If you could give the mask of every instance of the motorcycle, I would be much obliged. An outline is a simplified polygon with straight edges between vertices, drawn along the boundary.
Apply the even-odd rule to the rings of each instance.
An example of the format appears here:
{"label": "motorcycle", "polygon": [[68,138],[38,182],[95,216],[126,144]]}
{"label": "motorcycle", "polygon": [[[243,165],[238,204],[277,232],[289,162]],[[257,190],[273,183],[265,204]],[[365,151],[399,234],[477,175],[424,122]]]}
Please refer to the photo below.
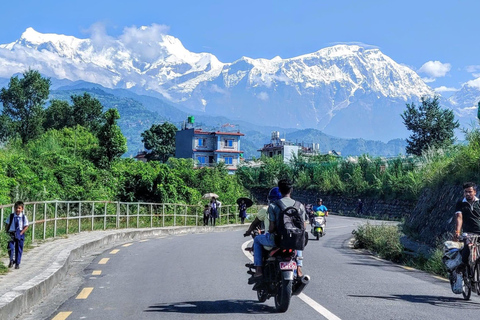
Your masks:
{"label": "motorcycle", "polygon": [[325,235],[326,231],[325,232],[326,222],[325,213],[320,211],[317,212],[317,213],[310,217],[311,231],[312,235],[318,240]]}
{"label": "motorcycle", "polygon": [[[275,309],[279,312],[287,312],[292,295],[299,295],[310,281],[310,277],[306,274],[301,277],[297,277],[297,250],[273,248],[270,252],[264,249],[263,276],[262,280],[254,284],[252,290],[257,291],[257,297],[259,302],[264,302],[273,296],[275,300]],[[247,273],[253,276],[255,273],[255,268],[252,262],[245,265],[249,269]],[[253,252],[249,247],[247,250]]]}

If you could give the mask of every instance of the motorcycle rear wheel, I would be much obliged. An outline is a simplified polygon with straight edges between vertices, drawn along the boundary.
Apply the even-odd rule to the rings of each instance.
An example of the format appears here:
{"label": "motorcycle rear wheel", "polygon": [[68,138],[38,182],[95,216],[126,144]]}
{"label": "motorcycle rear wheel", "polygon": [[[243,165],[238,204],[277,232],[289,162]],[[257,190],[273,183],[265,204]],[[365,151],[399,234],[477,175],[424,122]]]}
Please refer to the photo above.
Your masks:
{"label": "motorcycle rear wheel", "polygon": [[282,282],[280,288],[279,288],[277,293],[275,296],[275,307],[278,312],[282,312],[282,313],[287,311],[289,306],[292,294],[292,285],[293,281],[291,280],[283,280],[282,278]]}

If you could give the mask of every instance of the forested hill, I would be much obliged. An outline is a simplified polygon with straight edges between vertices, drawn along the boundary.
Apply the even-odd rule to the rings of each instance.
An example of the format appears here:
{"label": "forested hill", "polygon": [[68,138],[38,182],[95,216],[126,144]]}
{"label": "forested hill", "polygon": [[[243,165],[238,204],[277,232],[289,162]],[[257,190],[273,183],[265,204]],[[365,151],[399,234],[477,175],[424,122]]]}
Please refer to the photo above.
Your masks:
{"label": "forested hill", "polygon": [[[80,95],[86,92],[100,101],[105,108],[117,108],[121,117],[118,123],[127,140],[128,150],[125,156],[129,157],[137,154],[137,152],[144,149],[141,139],[141,133],[150,128],[152,124],[156,124],[166,121],[173,123],[180,128],[182,124],[190,114],[160,99],[148,96],[138,95],[126,90],[116,90],[108,89],[86,83],[60,87],[50,92],[50,98],[70,101],[71,95]],[[339,151],[343,156],[368,154],[374,156],[397,156],[405,153],[405,141],[401,139],[393,140],[387,143],[376,141],[360,139],[342,139],[327,135],[316,129],[297,130],[293,129],[281,129],[280,134],[290,141],[307,144],[318,143],[321,152],[325,153],[331,150]],[[195,114],[195,125],[205,130],[220,130],[224,124],[232,124],[245,135],[242,139],[242,149],[246,158],[259,157],[258,149],[270,141],[271,132],[279,130],[279,128],[264,126],[257,126],[244,121],[237,121],[223,117],[212,117]]]}

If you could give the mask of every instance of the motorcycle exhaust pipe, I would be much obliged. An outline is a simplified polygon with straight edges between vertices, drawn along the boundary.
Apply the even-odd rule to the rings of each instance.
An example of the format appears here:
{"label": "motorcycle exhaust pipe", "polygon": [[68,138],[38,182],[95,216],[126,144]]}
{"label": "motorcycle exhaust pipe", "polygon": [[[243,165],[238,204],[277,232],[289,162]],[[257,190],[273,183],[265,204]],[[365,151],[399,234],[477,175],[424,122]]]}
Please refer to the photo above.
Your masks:
{"label": "motorcycle exhaust pipe", "polygon": [[293,290],[292,291],[292,295],[296,295],[300,294],[303,290],[308,284],[310,280],[310,278],[308,275],[304,275],[298,280],[297,284]]}

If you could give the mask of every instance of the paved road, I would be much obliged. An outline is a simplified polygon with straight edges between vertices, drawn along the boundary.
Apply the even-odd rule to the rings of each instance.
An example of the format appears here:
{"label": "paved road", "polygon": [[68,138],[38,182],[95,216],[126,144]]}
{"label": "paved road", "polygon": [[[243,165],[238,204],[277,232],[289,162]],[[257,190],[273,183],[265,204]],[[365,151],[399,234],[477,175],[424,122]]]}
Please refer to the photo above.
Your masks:
{"label": "paved road", "polygon": [[312,281],[302,295],[293,298],[290,309],[284,314],[274,314],[273,299],[263,303],[256,302],[256,295],[247,284],[247,276],[244,265],[249,260],[240,247],[248,239],[242,237],[242,231],[179,235],[150,238],[146,241],[133,241],[102,252],[82,272],[83,281],[79,281],[70,298],[57,309],[48,310],[49,302],[44,302],[42,318],[34,313],[24,319],[49,319],[66,315],[68,319],[173,319],[249,319],[253,316],[257,319],[284,319],[294,317],[318,319],[453,319],[457,318],[476,319],[480,311],[480,297],[474,296],[470,302],[463,301],[461,295],[454,295],[450,290],[448,282],[419,271],[406,269],[386,261],[380,260],[349,247],[350,232],[361,222],[353,218],[329,216],[326,236],[318,241],[311,239],[304,253],[305,261],[304,271],[312,276]]}

